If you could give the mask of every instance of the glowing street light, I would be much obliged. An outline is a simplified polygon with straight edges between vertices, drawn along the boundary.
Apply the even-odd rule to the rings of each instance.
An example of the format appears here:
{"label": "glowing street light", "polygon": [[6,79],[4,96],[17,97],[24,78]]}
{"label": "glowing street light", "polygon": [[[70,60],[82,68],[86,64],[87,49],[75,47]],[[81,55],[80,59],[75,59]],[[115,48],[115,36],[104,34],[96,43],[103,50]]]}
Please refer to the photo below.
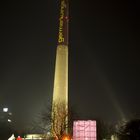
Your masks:
{"label": "glowing street light", "polygon": [[4,107],[6,108],[3,108],[3,112],[8,112],[8,108]]}
{"label": "glowing street light", "polygon": [[70,135],[64,135],[62,138],[62,140],[71,140],[71,139]]}
{"label": "glowing street light", "polygon": [[6,120],[10,123],[12,122],[11,119]]}
{"label": "glowing street light", "polygon": [[64,136],[63,140],[71,140],[69,138],[65,137]]}

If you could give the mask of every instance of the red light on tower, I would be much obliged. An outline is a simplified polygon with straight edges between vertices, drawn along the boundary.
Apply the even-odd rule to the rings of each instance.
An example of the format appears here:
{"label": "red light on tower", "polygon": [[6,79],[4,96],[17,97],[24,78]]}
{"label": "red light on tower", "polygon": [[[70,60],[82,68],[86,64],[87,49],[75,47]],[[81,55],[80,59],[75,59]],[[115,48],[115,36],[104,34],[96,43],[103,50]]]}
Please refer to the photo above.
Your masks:
{"label": "red light on tower", "polygon": [[69,20],[68,16],[66,16],[65,19],[67,22]]}

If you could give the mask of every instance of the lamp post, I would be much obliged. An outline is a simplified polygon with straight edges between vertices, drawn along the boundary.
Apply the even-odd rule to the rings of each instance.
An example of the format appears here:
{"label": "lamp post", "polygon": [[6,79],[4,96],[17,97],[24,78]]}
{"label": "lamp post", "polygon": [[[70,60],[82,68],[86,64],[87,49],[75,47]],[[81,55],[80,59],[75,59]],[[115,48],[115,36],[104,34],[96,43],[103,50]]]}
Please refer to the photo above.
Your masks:
{"label": "lamp post", "polygon": [[9,112],[9,108],[7,107],[3,107],[2,110],[2,120],[5,122],[11,123],[12,122],[11,118],[12,114],[13,113]]}
{"label": "lamp post", "polygon": [[5,113],[8,112],[8,108],[6,107],[4,107],[3,109],[3,113],[4,111]]}

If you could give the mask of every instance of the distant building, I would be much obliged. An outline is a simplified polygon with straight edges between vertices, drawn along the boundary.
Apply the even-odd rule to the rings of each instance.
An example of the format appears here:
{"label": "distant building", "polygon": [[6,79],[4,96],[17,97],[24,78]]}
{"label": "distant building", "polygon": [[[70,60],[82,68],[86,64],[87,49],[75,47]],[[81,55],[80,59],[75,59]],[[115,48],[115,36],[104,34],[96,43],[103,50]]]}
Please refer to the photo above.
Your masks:
{"label": "distant building", "polygon": [[39,134],[26,134],[23,140],[45,140],[49,138],[50,136],[49,135]]}

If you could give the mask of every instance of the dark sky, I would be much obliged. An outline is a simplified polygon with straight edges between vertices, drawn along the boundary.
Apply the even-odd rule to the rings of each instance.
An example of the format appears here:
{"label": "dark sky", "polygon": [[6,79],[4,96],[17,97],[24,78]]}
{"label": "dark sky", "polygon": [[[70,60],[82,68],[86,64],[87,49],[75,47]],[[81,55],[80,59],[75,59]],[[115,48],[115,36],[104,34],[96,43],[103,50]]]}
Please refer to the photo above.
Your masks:
{"label": "dark sky", "polygon": [[[90,0],[85,1],[77,0],[70,0],[70,27],[69,50],[69,102],[74,108],[80,117],[90,119],[91,116],[109,121],[115,121],[124,117],[128,118],[132,115],[136,114],[140,115],[140,89],[139,87],[140,71],[139,67],[140,63],[140,57],[139,52],[140,40],[139,42],[140,35],[139,8],[138,1],[131,1],[113,0],[115,1],[103,0],[96,1]],[[55,60],[55,55],[57,40],[59,8],[59,4],[58,0],[37,1],[21,1],[15,2],[13,1],[2,3],[0,9],[0,45],[1,49],[0,62],[0,108],[7,105],[12,112],[17,126],[17,124],[26,126],[32,120],[45,104],[51,100],[53,89],[54,68]]]}

